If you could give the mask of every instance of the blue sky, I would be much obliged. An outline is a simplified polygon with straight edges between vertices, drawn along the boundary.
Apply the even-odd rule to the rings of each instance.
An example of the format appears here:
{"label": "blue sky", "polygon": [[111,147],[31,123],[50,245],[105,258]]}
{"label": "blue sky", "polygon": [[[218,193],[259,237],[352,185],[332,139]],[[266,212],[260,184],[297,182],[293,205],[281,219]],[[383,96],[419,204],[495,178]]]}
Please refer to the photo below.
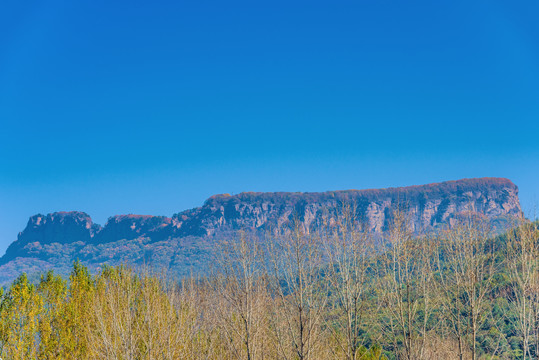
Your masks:
{"label": "blue sky", "polygon": [[522,206],[529,212],[539,196],[539,31],[537,2],[475,1],[203,1],[40,1],[6,0],[0,6],[0,255],[15,238],[32,214],[66,210],[84,210],[102,225],[110,215],[129,213],[167,215],[199,205],[214,193],[253,191],[317,191],[400,186],[471,177],[495,176],[511,178],[520,188]]}

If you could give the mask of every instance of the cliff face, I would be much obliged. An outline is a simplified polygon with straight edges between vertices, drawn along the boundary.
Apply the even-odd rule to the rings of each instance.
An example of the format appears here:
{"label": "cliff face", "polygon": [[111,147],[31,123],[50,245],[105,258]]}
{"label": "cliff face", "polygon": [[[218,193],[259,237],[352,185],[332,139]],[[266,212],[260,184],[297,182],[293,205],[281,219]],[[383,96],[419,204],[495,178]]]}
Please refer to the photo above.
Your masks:
{"label": "cliff face", "polygon": [[495,178],[484,178],[480,179],[467,179],[436,184],[373,190],[354,190],[314,193],[243,193],[233,196],[227,194],[214,196],[208,199],[201,208],[173,215],[173,224],[179,233],[202,235],[210,235],[225,226],[232,229],[277,227],[286,223],[296,217],[303,223],[306,229],[316,225],[325,213],[337,210],[344,204],[354,204],[357,218],[368,224],[371,231],[381,233],[387,228],[387,224],[393,210],[400,208],[409,212],[414,230],[427,230],[447,223],[451,224],[459,213],[467,211],[475,211],[492,219],[502,216],[519,216],[521,212],[518,196],[518,189],[510,180]]}
{"label": "cliff face", "polygon": [[11,244],[8,248],[5,255],[0,261],[1,262],[14,257],[24,250],[26,245],[34,243],[51,243],[53,242],[61,244],[71,243],[77,241],[89,242],[102,228],[98,225],[93,223],[89,215],[83,212],[58,212],[46,215],[39,214],[31,216],[26,227],[18,236],[18,240]]}
{"label": "cliff face", "polygon": [[173,235],[171,226],[172,220],[162,216],[140,215],[117,215],[108,219],[106,224],[103,229],[96,234],[94,243],[103,243],[121,239],[131,240],[142,236],[147,237],[157,241]]}
{"label": "cliff face", "polygon": [[[31,216],[27,226],[0,260],[0,272],[41,270],[48,267],[57,267],[57,263],[68,264],[78,258],[96,266],[106,262],[144,262],[157,260],[167,266],[193,261],[202,253],[211,252],[211,245],[207,241],[217,234],[240,229],[253,229],[266,230],[284,225],[295,219],[300,220],[306,232],[325,218],[330,220],[343,204],[353,204],[358,218],[374,233],[383,233],[387,228],[393,210],[398,208],[407,210],[415,231],[433,229],[446,224],[451,225],[461,212],[474,211],[494,221],[512,216],[520,216],[522,212],[519,204],[518,189],[510,180],[498,178],[482,178],[452,181],[435,184],[373,190],[352,190],[317,193],[243,193],[232,196],[227,194],[211,196],[201,207],[181,212],[170,217],[143,215],[121,215],[110,217],[104,227],[94,224],[89,216],[82,212],[59,212],[46,215]],[[196,260],[193,266],[200,266]]]}

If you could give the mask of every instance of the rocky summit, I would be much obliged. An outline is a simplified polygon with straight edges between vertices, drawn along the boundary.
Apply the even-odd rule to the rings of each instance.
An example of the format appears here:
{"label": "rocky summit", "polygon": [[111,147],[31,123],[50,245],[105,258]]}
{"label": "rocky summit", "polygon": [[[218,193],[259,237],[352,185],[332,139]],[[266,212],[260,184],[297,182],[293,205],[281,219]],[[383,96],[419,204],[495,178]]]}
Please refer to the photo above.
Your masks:
{"label": "rocky summit", "polygon": [[262,232],[286,225],[295,219],[299,221],[306,231],[318,225],[324,217],[331,216],[344,204],[352,204],[357,217],[374,233],[381,234],[387,229],[394,209],[406,209],[414,231],[428,231],[444,226],[451,226],[461,213],[472,211],[479,213],[495,223],[502,223],[508,219],[522,214],[518,196],[518,188],[510,180],[501,178],[477,178],[398,188],[333,191],[317,193],[285,192],[264,193],[247,192],[236,195],[223,194],[212,196],[200,207],[175,214],[171,217],[144,215],[119,215],[111,217],[104,226],[94,224],[90,216],[83,212],[58,212],[46,215],[37,214],[30,218],[26,227],[9,247],[0,261],[0,284],[10,281],[21,272],[38,273],[52,268],[63,274],[67,274],[74,259],[79,259],[91,269],[96,269],[105,264],[145,264],[166,268],[179,275],[199,270],[207,265],[217,241],[239,230],[253,230]]}

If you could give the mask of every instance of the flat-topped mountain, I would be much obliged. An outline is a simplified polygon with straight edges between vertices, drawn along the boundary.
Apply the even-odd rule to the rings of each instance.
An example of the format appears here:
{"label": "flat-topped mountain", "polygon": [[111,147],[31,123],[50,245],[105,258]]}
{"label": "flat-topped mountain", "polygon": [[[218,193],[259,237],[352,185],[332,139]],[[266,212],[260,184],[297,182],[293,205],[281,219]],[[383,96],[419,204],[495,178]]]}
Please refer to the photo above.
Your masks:
{"label": "flat-topped mountain", "polygon": [[426,229],[449,222],[460,212],[472,210],[493,218],[506,215],[520,215],[521,211],[518,196],[518,189],[510,180],[501,178],[482,178],[480,179],[466,179],[433,184],[383,189],[334,191],[318,193],[292,193],[288,192],[262,193],[247,192],[232,196],[228,194],[216,195],[208,199],[202,207],[174,215],[172,219],[172,226],[177,227],[179,233],[195,235],[210,235],[221,227],[227,226],[233,229],[246,228],[263,228],[279,226],[289,221],[296,215],[307,228],[315,224],[325,210],[337,209],[343,202],[355,205],[357,217],[367,223],[372,232],[381,232],[385,230],[392,209],[399,207],[406,208],[410,213],[414,230]]}
{"label": "flat-topped mountain", "polygon": [[522,214],[518,196],[518,188],[510,180],[501,178],[478,178],[398,188],[334,191],[315,193],[286,192],[260,193],[248,192],[235,195],[224,194],[212,196],[200,207],[175,214],[171,217],[144,215],[119,215],[111,217],[104,226],[94,224],[90,216],[82,212],[58,212],[46,215],[37,214],[30,218],[27,226],[10,246],[0,261],[0,283],[11,279],[22,271],[32,272],[54,268],[61,272],[67,271],[72,261],[78,258],[93,269],[105,263],[147,263],[183,271],[203,266],[211,255],[213,242],[240,229],[253,229],[263,231],[285,225],[295,219],[299,220],[306,230],[316,226],[324,216],[330,216],[343,204],[353,204],[358,218],[374,233],[382,233],[386,230],[393,210],[399,208],[407,210],[415,231],[434,229],[442,225],[451,224],[460,212],[475,211],[494,221]]}

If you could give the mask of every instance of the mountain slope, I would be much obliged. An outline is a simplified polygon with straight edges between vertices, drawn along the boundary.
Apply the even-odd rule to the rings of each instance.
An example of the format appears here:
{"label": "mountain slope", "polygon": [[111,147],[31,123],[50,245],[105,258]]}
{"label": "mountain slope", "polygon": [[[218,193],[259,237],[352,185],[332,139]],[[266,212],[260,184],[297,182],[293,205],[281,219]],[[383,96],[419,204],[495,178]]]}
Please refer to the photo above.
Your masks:
{"label": "mountain slope", "polygon": [[367,190],[352,190],[317,193],[243,193],[233,196],[226,194],[212,196],[200,207],[175,214],[171,217],[143,215],[119,215],[111,217],[103,227],[94,223],[88,214],[81,212],[59,212],[46,215],[37,214],[30,218],[27,226],[10,246],[0,261],[0,284],[10,280],[22,271],[33,272],[54,268],[61,273],[67,273],[73,260],[79,258],[93,270],[103,264],[133,263],[138,264],[145,263],[170,269],[180,274],[206,266],[210,260],[214,242],[240,229],[255,229],[262,231],[285,225],[294,219],[299,219],[306,230],[316,226],[324,216],[330,216],[344,203],[354,203],[358,218],[366,224],[373,233],[382,233],[386,230],[393,208],[405,208],[409,213],[415,231],[434,229],[445,224],[451,224],[461,212],[472,210],[482,214],[492,221],[500,221],[511,216],[520,216],[522,212],[519,204],[518,189],[510,180],[499,178],[480,178],[398,188]]}

